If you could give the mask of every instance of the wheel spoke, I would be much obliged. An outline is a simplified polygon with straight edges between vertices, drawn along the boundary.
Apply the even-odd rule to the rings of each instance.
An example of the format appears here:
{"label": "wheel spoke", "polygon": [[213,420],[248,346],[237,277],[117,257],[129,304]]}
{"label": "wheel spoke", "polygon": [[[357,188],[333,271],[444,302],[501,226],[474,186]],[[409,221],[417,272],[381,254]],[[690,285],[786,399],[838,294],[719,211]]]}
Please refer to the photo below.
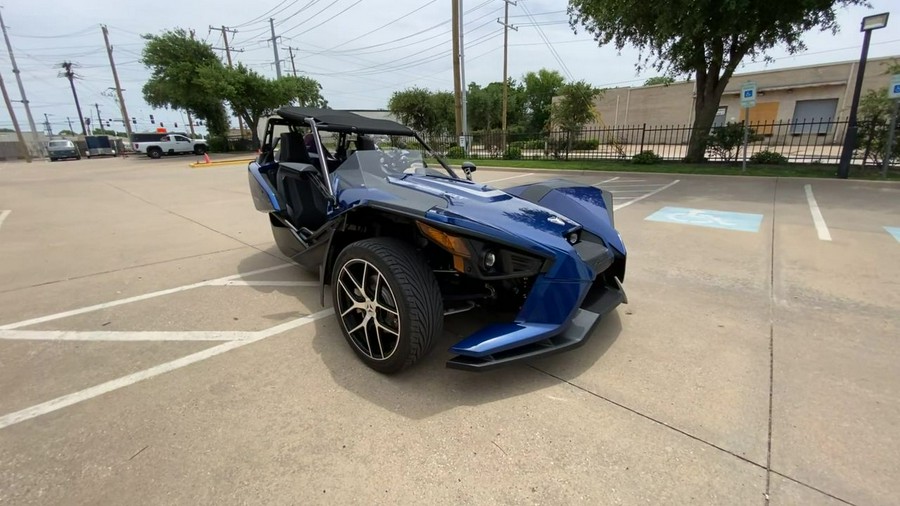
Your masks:
{"label": "wheel spoke", "polygon": [[367,346],[369,350],[369,356],[371,357],[373,356],[372,349],[368,331],[368,325],[370,318],[368,315],[364,320],[363,324],[363,328]]}
{"label": "wheel spoke", "polygon": [[342,269],[342,274],[346,274],[346,275],[365,298],[365,294],[363,288],[357,281],[349,270],[346,265]]}
{"label": "wheel spoke", "polygon": [[365,328],[365,327],[369,320],[369,316],[366,316],[363,320],[362,322],[352,329],[348,330],[348,334],[352,334],[356,332],[361,328]]}
{"label": "wheel spoke", "polygon": [[378,327],[383,330],[387,331],[397,336],[399,336],[399,331],[397,330],[392,329],[389,327],[383,324],[376,319],[375,322],[377,327]]}
{"label": "wheel spoke", "polygon": [[357,300],[357,296],[354,295],[353,292],[348,289],[344,283],[343,280],[339,279],[339,285],[344,291],[348,298],[354,302],[354,305],[364,301],[361,301]]}
{"label": "wheel spoke", "polygon": [[380,331],[380,326],[377,321],[377,319],[376,318],[375,325],[375,331],[379,349],[382,359],[385,356],[381,338]]}

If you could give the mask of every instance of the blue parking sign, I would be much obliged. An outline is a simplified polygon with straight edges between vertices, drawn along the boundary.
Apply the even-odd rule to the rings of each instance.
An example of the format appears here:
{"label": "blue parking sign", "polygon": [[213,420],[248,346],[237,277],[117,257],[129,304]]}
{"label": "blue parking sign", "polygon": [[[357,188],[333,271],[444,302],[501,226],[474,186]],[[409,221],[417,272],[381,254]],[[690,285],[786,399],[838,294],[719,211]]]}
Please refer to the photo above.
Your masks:
{"label": "blue parking sign", "polygon": [[741,107],[746,108],[754,107],[756,104],[757,86],[755,82],[750,81],[742,85],[740,99],[741,97]]}
{"label": "blue parking sign", "polygon": [[889,98],[894,99],[900,99],[900,74],[894,74],[891,79],[891,82],[889,88]]}

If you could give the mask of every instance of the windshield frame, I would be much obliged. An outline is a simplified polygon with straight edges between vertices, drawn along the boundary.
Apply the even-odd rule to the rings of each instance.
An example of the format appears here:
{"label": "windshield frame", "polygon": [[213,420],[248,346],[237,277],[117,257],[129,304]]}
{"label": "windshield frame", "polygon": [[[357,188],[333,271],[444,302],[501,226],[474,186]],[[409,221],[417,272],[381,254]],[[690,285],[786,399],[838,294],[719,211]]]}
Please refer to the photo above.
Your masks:
{"label": "windshield frame", "polygon": [[[430,147],[416,132],[412,132],[412,136],[422,147],[423,160],[427,157],[431,157],[437,160],[443,169],[447,171],[448,176],[440,176],[450,179],[462,180],[450,166],[444,161],[442,157],[433,151]],[[335,197],[335,193],[332,185],[331,179],[334,173],[339,167],[330,168],[327,157],[320,157],[319,160],[323,174],[323,178],[331,197]],[[320,129],[313,118],[308,118],[307,122],[314,136],[318,152],[323,153],[323,148],[321,140],[320,132],[331,133],[342,133],[339,130],[326,128]],[[365,132],[366,135],[382,135],[390,137],[398,137],[394,134],[374,132]]]}

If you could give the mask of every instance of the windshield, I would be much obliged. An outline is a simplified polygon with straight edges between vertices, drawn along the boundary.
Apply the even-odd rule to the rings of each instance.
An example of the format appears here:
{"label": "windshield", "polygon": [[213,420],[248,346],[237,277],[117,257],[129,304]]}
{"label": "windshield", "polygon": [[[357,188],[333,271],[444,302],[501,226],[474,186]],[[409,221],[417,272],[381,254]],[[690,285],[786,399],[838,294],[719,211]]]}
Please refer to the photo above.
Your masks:
{"label": "windshield", "polygon": [[69,147],[73,144],[69,141],[64,141],[50,141],[49,146],[52,147]]}
{"label": "windshield", "polygon": [[450,178],[456,178],[455,174],[442,164],[430,149],[413,136],[393,136],[377,135],[359,135],[342,143],[338,142],[336,146],[323,138],[323,144],[330,159],[332,171],[339,170],[355,156],[357,160],[352,161],[352,164],[365,172],[398,177],[409,174]]}

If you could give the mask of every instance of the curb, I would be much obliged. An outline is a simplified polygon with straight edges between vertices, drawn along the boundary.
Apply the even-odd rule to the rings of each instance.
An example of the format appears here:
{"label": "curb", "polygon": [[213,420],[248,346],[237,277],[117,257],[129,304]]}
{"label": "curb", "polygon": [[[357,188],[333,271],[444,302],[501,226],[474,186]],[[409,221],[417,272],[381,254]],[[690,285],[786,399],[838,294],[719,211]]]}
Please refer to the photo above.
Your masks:
{"label": "curb", "polygon": [[195,162],[188,164],[192,168],[210,168],[218,166],[236,165],[245,164],[252,162],[256,158],[251,158],[249,159],[237,159],[223,160],[207,162]]}

